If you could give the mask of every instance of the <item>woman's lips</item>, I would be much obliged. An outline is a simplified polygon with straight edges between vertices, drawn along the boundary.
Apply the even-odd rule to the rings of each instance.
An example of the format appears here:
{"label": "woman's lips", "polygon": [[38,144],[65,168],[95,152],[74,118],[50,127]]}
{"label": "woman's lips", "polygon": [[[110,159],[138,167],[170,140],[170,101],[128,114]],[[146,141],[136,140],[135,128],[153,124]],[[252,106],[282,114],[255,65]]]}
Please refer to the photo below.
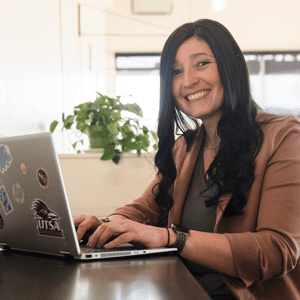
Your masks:
{"label": "woman's lips", "polygon": [[193,94],[191,94],[185,97],[186,100],[190,103],[198,102],[200,100],[210,93],[211,90],[204,90]]}

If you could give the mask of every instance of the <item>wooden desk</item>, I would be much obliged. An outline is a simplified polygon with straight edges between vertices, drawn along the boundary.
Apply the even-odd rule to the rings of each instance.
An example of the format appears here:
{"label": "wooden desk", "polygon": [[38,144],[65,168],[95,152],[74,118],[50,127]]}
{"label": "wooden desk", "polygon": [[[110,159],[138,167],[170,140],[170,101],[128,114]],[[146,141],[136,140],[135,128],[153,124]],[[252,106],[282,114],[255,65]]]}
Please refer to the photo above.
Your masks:
{"label": "wooden desk", "polygon": [[76,261],[67,261],[61,258],[55,258],[43,255],[22,254],[0,251],[0,300],[7,300],[47,299],[71,300],[97,299],[114,300],[133,299],[137,300],[184,299],[190,299],[207,300],[211,299],[200,285],[194,278],[179,258],[175,255],[167,255],[163,254],[131,258],[126,258],[97,261],[82,262]]}

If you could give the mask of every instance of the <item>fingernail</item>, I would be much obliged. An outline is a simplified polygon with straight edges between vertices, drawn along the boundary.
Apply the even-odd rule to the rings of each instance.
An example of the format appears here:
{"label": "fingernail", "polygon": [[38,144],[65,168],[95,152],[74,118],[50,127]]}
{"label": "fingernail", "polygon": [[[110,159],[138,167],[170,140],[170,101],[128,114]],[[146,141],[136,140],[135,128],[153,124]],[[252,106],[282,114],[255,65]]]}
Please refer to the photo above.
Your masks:
{"label": "fingernail", "polygon": [[103,246],[106,248],[109,246],[107,244]]}
{"label": "fingernail", "polygon": [[99,248],[99,242],[96,247]]}
{"label": "fingernail", "polygon": [[89,246],[89,242],[87,242],[86,246]]}

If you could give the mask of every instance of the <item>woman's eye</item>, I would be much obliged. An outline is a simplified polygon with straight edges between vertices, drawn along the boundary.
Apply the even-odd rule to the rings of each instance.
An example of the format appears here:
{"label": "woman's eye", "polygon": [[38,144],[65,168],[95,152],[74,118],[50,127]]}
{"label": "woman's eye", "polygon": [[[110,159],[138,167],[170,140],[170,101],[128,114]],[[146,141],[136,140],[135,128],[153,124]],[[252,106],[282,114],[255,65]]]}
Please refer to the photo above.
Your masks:
{"label": "woman's eye", "polygon": [[173,70],[172,73],[173,77],[174,76],[178,75],[181,71],[179,70]]}
{"label": "woman's eye", "polygon": [[207,61],[202,61],[198,63],[198,66],[202,67],[210,63]]}

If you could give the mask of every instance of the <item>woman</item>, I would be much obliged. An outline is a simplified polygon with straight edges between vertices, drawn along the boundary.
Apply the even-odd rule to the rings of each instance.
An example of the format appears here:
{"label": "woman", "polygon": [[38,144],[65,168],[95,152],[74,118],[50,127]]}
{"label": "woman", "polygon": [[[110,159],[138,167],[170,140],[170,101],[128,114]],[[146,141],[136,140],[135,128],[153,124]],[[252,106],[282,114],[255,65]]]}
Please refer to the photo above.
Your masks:
{"label": "woman", "polygon": [[[300,253],[300,207],[299,203],[300,187],[300,123],[295,117],[280,117],[262,112],[251,98],[247,68],[242,52],[227,29],[217,22],[205,19],[183,25],[174,31],[165,44],[161,59],[161,101],[158,124],[159,148],[155,158],[155,163],[158,170],[156,177],[143,195],[131,204],[116,210],[111,216],[112,222],[104,223],[95,217],[80,216],[74,220],[79,240],[89,228],[96,230],[87,243],[92,247],[114,247],[125,242],[139,243],[149,247],[176,246],[187,266],[213,299],[300,299],[300,265],[298,260]],[[175,142],[175,130],[183,133]],[[118,237],[105,245],[110,236]]]}

